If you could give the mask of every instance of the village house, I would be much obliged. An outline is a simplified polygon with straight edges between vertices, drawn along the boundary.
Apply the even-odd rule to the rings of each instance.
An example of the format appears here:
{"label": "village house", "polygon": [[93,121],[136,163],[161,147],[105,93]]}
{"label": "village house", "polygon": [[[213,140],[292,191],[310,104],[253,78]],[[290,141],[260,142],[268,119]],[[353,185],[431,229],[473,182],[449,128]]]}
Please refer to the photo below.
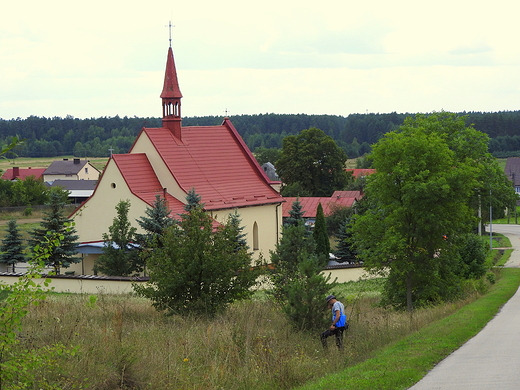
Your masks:
{"label": "village house", "polygon": [[32,176],[37,180],[41,179],[46,168],[30,168],[32,167],[26,168],[14,167],[6,170],[3,174],[1,178],[5,180],[25,180],[25,178]]}
{"label": "village house", "polygon": [[43,180],[48,183],[52,183],[56,180],[98,180],[100,173],[88,160],[82,160],[78,158],[71,160],[66,158],[62,160],[52,162],[50,166],[43,171]]}
{"label": "village house", "polygon": [[136,228],[141,229],[135,220],[145,215],[146,208],[152,205],[157,195],[166,198],[173,218],[182,213],[188,191],[192,189],[200,196],[205,208],[217,222],[225,222],[229,214],[238,212],[249,247],[257,259],[262,254],[267,258],[270,250],[274,250],[281,231],[283,197],[273,188],[280,184],[269,179],[241,138],[228,117],[220,125],[183,127],[181,113],[181,94],[178,82],[172,47],[168,51],[163,89],[160,96],[162,103],[162,128],[143,128],[128,154],[114,154],[109,160],[91,197],[72,214],[81,244],[82,262],[64,270],[78,274],[92,274],[95,260],[102,251],[102,233],[108,233],[108,229],[116,215],[115,207],[122,200],[130,200],[129,219]]}

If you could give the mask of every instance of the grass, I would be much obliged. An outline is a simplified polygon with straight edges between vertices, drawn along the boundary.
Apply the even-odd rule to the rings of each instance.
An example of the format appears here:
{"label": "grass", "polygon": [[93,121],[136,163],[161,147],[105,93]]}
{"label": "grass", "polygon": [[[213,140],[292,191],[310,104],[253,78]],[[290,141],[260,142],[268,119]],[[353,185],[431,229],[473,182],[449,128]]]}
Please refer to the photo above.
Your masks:
{"label": "grass", "polygon": [[[377,388],[378,376],[386,372],[388,387],[393,389],[396,381],[409,384],[450,351],[456,348],[460,340],[451,335],[462,333],[462,339],[476,332],[487,316],[478,321],[478,326],[469,328],[464,320],[450,320],[441,330],[428,326],[442,318],[451,318],[467,304],[479,297],[475,293],[465,301],[418,310],[412,314],[381,309],[377,304],[382,284],[378,279],[342,284],[333,292],[346,304],[350,325],[345,341],[345,350],[341,354],[334,348],[324,352],[317,334],[294,332],[281,312],[259,293],[256,299],[234,303],[224,314],[211,319],[194,317],[166,316],[155,311],[147,300],[133,296],[50,294],[42,304],[31,308],[24,322],[20,348],[33,349],[62,342],[66,347],[76,347],[78,352],[73,356],[59,360],[60,373],[47,372],[45,380],[59,383],[61,389],[273,389],[290,389],[311,382],[309,389],[330,388]],[[509,281],[510,270],[503,270],[501,279],[489,296],[503,290],[505,282]],[[417,333],[429,328],[436,329],[436,333]],[[315,383],[322,375],[331,375]],[[446,346],[438,351],[438,343]],[[487,295],[477,301],[489,300]],[[397,353],[405,356],[396,360]],[[360,387],[365,380],[368,387]]]}
{"label": "grass", "polygon": [[516,292],[520,283],[520,269],[502,269],[499,282],[487,294],[450,315],[440,319],[379,351],[366,361],[301,387],[300,390],[329,389],[354,389],[358,390],[391,389],[407,389],[418,381],[440,361],[480,331],[495,315],[498,311]]}

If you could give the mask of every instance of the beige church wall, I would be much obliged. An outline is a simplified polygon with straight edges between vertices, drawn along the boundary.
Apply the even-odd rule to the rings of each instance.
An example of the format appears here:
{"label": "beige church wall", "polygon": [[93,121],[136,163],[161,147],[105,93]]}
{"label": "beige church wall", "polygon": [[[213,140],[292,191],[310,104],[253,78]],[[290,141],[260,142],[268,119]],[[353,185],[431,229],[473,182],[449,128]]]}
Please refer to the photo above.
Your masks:
{"label": "beige church wall", "polygon": [[96,189],[95,194],[82,206],[76,211],[72,217],[75,223],[75,227],[78,234],[80,242],[86,242],[102,240],[102,233],[108,233],[108,228],[112,223],[117,214],[115,207],[122,200],[130,200],[131,205],[128,216],[130,223],[141,232],[141,229],[135,220],[145,215],[146,203],[131,193],[125,181],[118,171],[114,161],[110,160],[105,170],[102,178]]}
{"label": "beige church wall", "polygon": [[[267,262],[270,258],[269,251],[274,250],[281,231],[281,206],[273,205],[264,205],[260,206],[247,207],[236,209],[241,219],[241,224],[244,228],[243,232],[246,236],[247,243],[251,250],[253,250],[253,230],[255,221],[258,227],[258,239],[259,249],[254,251],[254,258],[258,259],[261,254]],[[218,210],[212,211],[212,216],[217,220],[223,224],[226,220],[228,215],[234,213],[235,209],[230,209],[226,210]]]}
{"label": "beige church wall", "polygon": [[130,153],[145,153],[147,156],[163,188],[166,188],[166,191],[174,197],[184,203],[185,203],[186,193],[182,190],[151,142],[143,132],[134,145]]}
{"label": "beige church wall", "polygon": [[343,283],[351,281],[357,281],[362,278],[371,278],[373,277],[366,272],[363,267],[357,267],[353,268],[332,269],[323,271],[322,274],[325,276],[330,275],[332,282],[336,277],[338,283]]}

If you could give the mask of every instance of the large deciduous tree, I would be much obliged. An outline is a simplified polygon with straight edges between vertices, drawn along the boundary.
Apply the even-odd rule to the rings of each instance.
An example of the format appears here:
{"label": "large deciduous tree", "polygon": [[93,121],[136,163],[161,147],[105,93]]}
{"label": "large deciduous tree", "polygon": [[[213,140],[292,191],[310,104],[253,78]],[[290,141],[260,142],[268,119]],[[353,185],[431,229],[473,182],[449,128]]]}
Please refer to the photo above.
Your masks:
{"label": "large deciduous tree", "polygon": [[[503,183],[499,171],[486,169],[491,160],[487,152],[487,136],[464,124],[464,119],[450,113],[442,112],[427,116],[421,115],[408,119],[397,131],[388,133],[374,146],[371,156],[376,173],[369,177],[366,192],[369,207],[362,215],[357,217],[353,226],[353,240],[368,270],[388,276],[385,292],[385,303],[411,310],[416,306],[454,298],[460,293],[460,249],[455,244],[454,238],[472,231],[476,225],[476,214],[471,204],[475,194],[493,182]],[[510,194],[501,184],[504,202],[509,202]],[[484,172],[492,171],[494,175],[483,182]]]}
{"label": "large deciduous tree", "polygon": [[284,184],[286,191],[282,190],[283,196],[302,196],[302,193],[287,193],[288,189],[300,188],[308,192],[309,196],[329,196],[336,190],[341,190],[348,184],[348,176],[345,171],[346,154],[331,137],[326,135],[321,129],[311,128],[303,131],[298,135],[287,136],[283,140],[283,145],[280,159],[276,163],[277,173]]}
{"label": "large deciduous tree", "polygon": [[252,267],[252,259],[244,242],[237,216],[231,217],[224,225],[214,226],[215,222],[204,209],[199,196],[190,190],[185,208],[185,212],[178,223],[168,227],[163,236],[163,246],[153,248],[147,260],[150,282],[148,286],[133,286],[137,293],[152,300],[152,304],[157,310],[165,311],[169,314],[188,314],[211,315],[223,311],[232,301],[248,297],[253,292],[249,289],[256,283],[257,272]]}

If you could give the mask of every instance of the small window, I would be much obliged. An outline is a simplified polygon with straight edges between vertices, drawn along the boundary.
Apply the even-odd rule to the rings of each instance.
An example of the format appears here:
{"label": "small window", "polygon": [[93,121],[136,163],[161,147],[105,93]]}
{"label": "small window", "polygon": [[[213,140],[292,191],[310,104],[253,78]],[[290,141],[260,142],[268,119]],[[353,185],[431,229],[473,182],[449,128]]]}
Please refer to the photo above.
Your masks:
{"label": "small window", "polygon": [[253,225],[253,250],[259,250],[259,241],[258,226],[256,220]]}
{"label": "small window", "polygon": [[111,183],[111,188],[115,189],[116,187],[116,183]]}
{"label": "small window", "polygon": [[88,174],[88,167],[86,167],[85,170],[85,174]]}

